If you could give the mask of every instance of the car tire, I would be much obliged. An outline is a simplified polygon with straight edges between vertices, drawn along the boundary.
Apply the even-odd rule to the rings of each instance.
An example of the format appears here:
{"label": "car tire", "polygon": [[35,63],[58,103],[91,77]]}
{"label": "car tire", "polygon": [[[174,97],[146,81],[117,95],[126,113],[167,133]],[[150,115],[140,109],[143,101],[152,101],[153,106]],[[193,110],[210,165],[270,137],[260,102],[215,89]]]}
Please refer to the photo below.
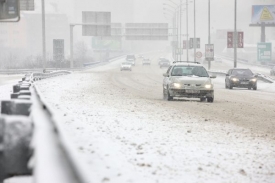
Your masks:
{"label": "car tire", "polygon": [[228,89],[228,87],[226,81],[225,82],[225,88]]}
{"label": "car tire", "polygon": [[209,103],[213,103],[214,101],[214,97],[207,97],[207,102]]}
{"label": "car tire", "polygon": [[233,88],[229,82],[229,86],[228,87],[229,89],[233,89]]}
{"label": "car tire", "polygon": [[251,90],[251,87],[248,87],[248,90]]}
{"label": "car tire", "polygon": [[168,85],[166,90],[163,89],[163,93],[164,97],[165,100],[170,101],[174,99],[172,98],[174,97],[170,96]]}
{"label": "car tire", "polygon": [[200,102],[204,102],[205,100],[204,96],[203,98],[200,98]]}
{"label": "car tire", "polygon": [[252,90],[257,90],[257,86],[256,86],[252,88],[254,89]]}

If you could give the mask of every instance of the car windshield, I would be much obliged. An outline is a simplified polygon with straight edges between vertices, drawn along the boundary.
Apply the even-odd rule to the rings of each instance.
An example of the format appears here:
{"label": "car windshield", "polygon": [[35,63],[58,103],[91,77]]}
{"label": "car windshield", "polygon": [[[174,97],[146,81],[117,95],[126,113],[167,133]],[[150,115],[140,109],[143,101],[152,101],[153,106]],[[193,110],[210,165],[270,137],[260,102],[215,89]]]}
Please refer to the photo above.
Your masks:
{"label": "car windshield", "polygon": [[206,70],[203,66],[175,66],[172,71],[172,76],[192,76],[205,77],[209,77],[209,76]]}
{"label": "car windshield", "polygon": [[133,55],[127,55],[126,59],[135,59],[135,56]]}
{"label": "car windshield", "polygon": [[232,75],[241,76],[241,75],[252,76],[253,74],[251,70],[247,69],[237,69],[232,71]]}
{"label": "car windshield", "polygon": [[131,63],[127,62],[123,62],[122,65],[131,65]]}

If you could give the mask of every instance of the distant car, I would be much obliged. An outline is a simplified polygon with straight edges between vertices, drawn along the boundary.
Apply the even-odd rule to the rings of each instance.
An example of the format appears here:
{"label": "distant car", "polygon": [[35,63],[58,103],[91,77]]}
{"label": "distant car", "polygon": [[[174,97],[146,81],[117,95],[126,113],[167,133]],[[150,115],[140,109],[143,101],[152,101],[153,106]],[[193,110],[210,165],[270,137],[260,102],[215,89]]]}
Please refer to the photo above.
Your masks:
{"label": "distant car", "polygon": [[273,76],[275,76],[275,65],[270,71],[270,75]]}
{"label": "distant car", "polygon": [[179,61],[177,62],[172,62],[175,63],[170,66],[165,74],[163,74],[164,78],[163,83],[163,98],[168,101],[173,100],[174,96],[175,97],[200,98],[200,101],[205,101],[206,98],[208,102],[214,102],[214,86],[212,82],[211,78],[216,78],[216,76],[210,76],[205,68],[200,64],[196,62],[195,63]]}
{"label": "distant car", "polygon": [[164,60],[166,59],[164,57],[160,57],[158,60],[158,64],[160,65],[160,63],[163,59]]}
{"label": "distant car", "polygon": [[160,68],[165,67],[169,67],[170,65],[170,61],[166,59],[162,59],[159,63]]}
{"label": "distant car", "polygon": [[227,88],[232,89],[233,87],[253,89],[253,90],[257,90],[257,75],[254,75],[252,71],[250,69],[246,69],[234,68],[235,69],[231,69],[227,72],[225,80],[225,88]]}
{"label": "distant car", "polygon": [[223,62],[222,58],[216,57],[215,56],[214,61],[218,63],[222,63]]}
{"label": "distant car", "polygon": [[141,55],[137,55],[137,58],[143,58],[143,56]]}
{"label": "distant car", "polygon": [[121,71],[126,70],[127,70],[131,71],[132,69],[132,64],[128,62],[125,62],[121,63],[120,69]]}
{"label": "distant car", "polygon": [[151,60],[148,58],[144,58],[142,61],[142,65],[151,65]]}
{"label": "distant car", "polygon": [[135,62],[136,60],[135,55],[127,55],[126,57],[126,61],[132,64],[132,66],[135,66]]}

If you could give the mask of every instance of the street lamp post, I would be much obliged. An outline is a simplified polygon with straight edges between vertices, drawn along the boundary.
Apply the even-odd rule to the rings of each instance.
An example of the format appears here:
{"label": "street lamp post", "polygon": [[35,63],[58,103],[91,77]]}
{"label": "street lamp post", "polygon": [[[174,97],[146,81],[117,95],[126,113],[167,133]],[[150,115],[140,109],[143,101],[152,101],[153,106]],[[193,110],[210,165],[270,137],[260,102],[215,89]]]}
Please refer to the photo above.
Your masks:
{"label": "street lamp post", "polygon": [[194,62],[196,62],[196,49],[197,45],[196,34],[196,5],[195,0],[194,1],[194,42],[193,47],[194,45]]}
{"label": "street lamp post", "polygon": [[42,8],[42,43],[43,57],[43,61],[42,66],[43,64],[43,70],[45,70],[46,60],[46,41],[45,26],[45,11],[44,0],[41,0]]}
{"label": "street lamp post", "polygon": [[[178,20],[177,15],[177,8],[165,3],[162,4],[165,5],[166,5],[172,8],[174,11],[168,10],[170,9],[163,8],[163,9],[168,11],[172,13],[173,15],[174,26],[173,27],[173,38],[175,37],[174,35],[176,35],[176,38],[177,48],[175,49],[178,49],[178,41],[179,43],[178,38],[178,31],[177,18]],[[177,61],[178,59],[178,57],[177,50],[175,52],[175,56],[174,59],[175,57]]]}
{"label": "street lamp post", "polygon": [[[211,42],[210,37],[210,0],[208,0],[208,44],[212,43]],[[211,68],[211,62],[209,58],[208,63],[208,70],[212,69]]]}
{"label": "street lamp post", "polygon": [[182,43],[181,44],[182,41],[181,36],[182,38],[181,29],[182,28],[181,25],[182,11],[182,0],[180,0],[180,9],[179,16],[180,14],[179,20],[180,18],[179,22],[180,20],[180,30],[179,39],[180,37],[179,41],[180,43],[178,44],[180,44],[179,48],[180,56],[180,60],[181,62],[181,58],[182,54],[181,55],[182,51],[182,47],[181,49],[182,45],[181,47]]}
{"label": "street lamp post", "polygon": [[235,5],[234,12],[235,10],[234,15],[234,68],[238,67],[237,66],[237,32],[236,28],[237,30],[237,24],[236,26],[237,22],[237,15],[236,11],[237,7],[237,3],[236,0],[235,1]]}
{"label": "street lamp post", "polygon": [[188,37],[189,39],[188,32],[188,0],[186,0],[186,33],[187,31],[186,38],[186,50],[187,56],[186,54],[187,62],[189,61],[189,52],[188,54],[189,50],[189,44]]}

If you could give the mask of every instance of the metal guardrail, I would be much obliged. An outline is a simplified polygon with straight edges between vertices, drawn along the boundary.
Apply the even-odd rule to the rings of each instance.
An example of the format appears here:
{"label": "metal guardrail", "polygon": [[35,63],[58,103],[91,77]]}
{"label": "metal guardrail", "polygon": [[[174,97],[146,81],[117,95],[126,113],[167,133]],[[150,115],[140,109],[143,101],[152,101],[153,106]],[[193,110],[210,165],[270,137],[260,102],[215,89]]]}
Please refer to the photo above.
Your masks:
{"label": "metal guardrail", "polygon": [[42,97],[34,82],[38,80],[71,73],[68,71],[57,71],[49,73],[32,73],[25,76],[18,84],[13,86],[13,92],[11,95],[12,100],[1,101],[0,132],[0,181],[1,183],[7,178],[22,175],[33,175],[33,182],[38,183],[88,183],[88,176],[87,169],[83,163],[78,158],[76,150],[71,144],[70,138],[63,130],[62,118],[54,113],[53,111]]}

